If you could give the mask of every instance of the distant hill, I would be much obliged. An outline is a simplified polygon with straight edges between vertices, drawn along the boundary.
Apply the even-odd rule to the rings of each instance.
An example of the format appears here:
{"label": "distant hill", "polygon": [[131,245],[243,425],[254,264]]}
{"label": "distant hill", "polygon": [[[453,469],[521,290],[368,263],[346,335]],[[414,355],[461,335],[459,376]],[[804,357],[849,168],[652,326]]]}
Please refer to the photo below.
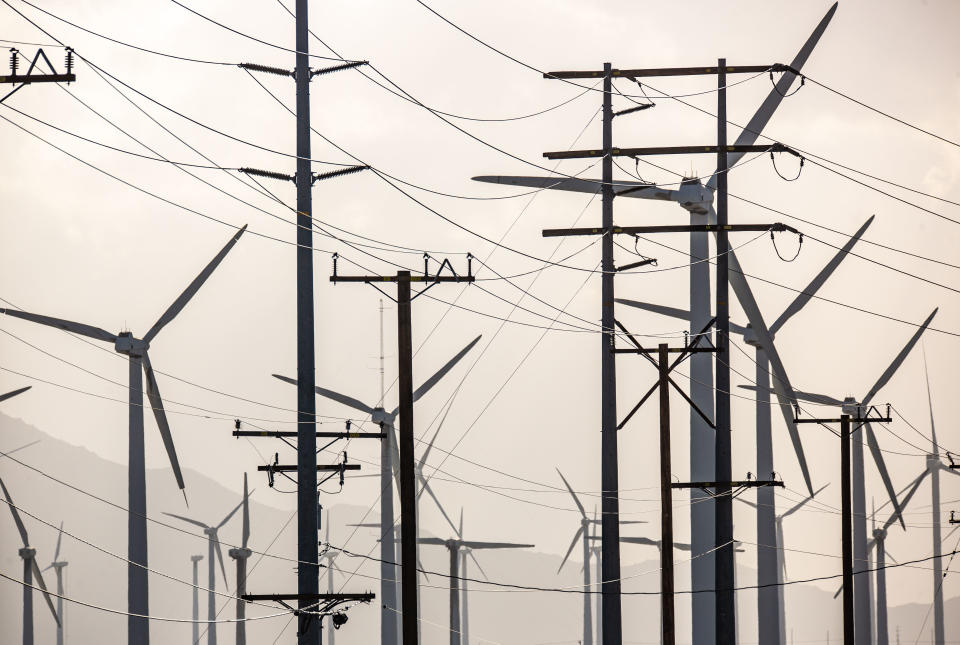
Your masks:
{"label": "distant hill", "polygon": [[[533,592],[470,583],[471,642],[510,645],[575,643],[581,638],[582,595],[577,593]],[[168,469],[148,470],[148,515],[186,532],[150,523],[150,567],[187,582],[191,577],[190,554],[207,554],[206,540],[189,526],[160,514],[166,510],[211,523],[217,522],[240,501],[242,476],[238,467],[236,490],[228,490],[196,471],[185,472],[190,503],[187,509]],[[124,512],[61,485],[9,460],[0,458],[0,472],[16,503],[28,511],[100,547],[123,557],[126,551],[126,520]],[[16,453],[17,458],[72,485],[121,505],[126,503],[126,468],[80,447],[53,438],[20,421],[0,414],[0,451],[40,439],[41,443]],[[126,607],[126,563],[65,536],[61,556],[70,562],[66,570],[67,595],[92,604],[123,611]],[[476,554],[490,580],[575,590],[581,581],[580,562],[570,561],[557,576],[561,555],[531,550]],[[295,555],[295,522],[280,530],[291,518],[292,497],[270,490],[254,471],[250,476],[252,529],[250,548],[262,551],[276,538],[269,552],[289,559]],[[829,593],[813,586],[790,586],[787,593],[788,619],[796,643],[825,642],[828,630],[834,643],[840,640],[840,605]],[[68,603],[65,621],[68,644],[83,645],[125,642],[126,617]],[[422,583],[423,642],[430,645],[447,643],[448,579],[434,574]],[[650,594],[623,597],[625,643],[657,643],[658,596]],[[253,556],[250,561],[249,591],[259,593],[294,590],[296,582],[293,561]],[[150,609],[156,617],[190,618],[192,588],[158,575],[152,575]],[[350,609],[348,622],[335,636],[340,645],[377,643],[379,632],[379,612],[377,603]],[[21,586],[0,580],[0,621],[4,643],[19,642],[21,620]],[[22,576],[18,537],[9,511],[0,507],[0,569],[10,576]],[[904,643],[913,643],[930,605],[915,604],[890,608],[891,642],[898,624]],[[624,591],[655,592],[660,585],[656,552],[651,550],[650,560],[624,568]],[[336,561],[343,571],[359,570],[343,590],[378,592],[378,563],[344,555]],[[363,520],[367,507],[332,503],[331,542],[340,543],[351,533],[345,525]],[[26,516],[25,521],[42,567],[51,560],[57,531]],[[740,594],[739,630],[742,643],[756,642],[755,591]],[[150,630],[154,643],[189,643],[191,625],[157,620]],[[248,642],[273,644],[288,617],[249,621]],[[38,597],[34,602],[38,644],[53,642],[53,621]],[[222,531],[227,577],[232,588],[235,570],[226,545],[240,541],[239,514]],[[426,569],[443,572],[448,567],[445,549],[425,546],[421,556]],[[352,552],[377,554],[374,530],[362,530],[349,542]],[[960,598],[951,598],[946,606],[947,634],[960,634]],[[689,596],[677,597],[681,643],[689,638]],[[218,626],[219,643],[233,643],[234,625]],[[276,613],[279,609],[250,606],[248,617]],[[233,601],[218,597],[218,607],[227,604],[220,617],[233,617]],[[754,580],[755,572],[738,566],[739,580]],[[678,587],[683,588],[684,564],[678,559]],[[200,585],[206,585],[206,559],[201,564]],[[289,627],[281,643],[293,640],[293,629]],[[53,571],[45,573],[48,586],[55,585]],[[380,520],[375,507],[365,521]],[[226,591],[218,569],[217,590]],[[291,489],[293,484],[278,482],[277,489]],[[201,617],[205,617],[205,595],[201,595]],[[469,576],[481,576],[471,563]],[[341,584],[347,579],[338,572],[335,583]]]}

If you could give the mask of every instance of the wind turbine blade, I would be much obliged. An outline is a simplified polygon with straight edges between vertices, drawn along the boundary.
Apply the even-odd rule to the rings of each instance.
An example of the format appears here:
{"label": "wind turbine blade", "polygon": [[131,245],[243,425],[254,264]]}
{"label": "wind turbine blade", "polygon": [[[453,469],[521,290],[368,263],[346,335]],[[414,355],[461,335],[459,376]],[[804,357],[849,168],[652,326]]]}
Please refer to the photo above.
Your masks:
{"label": "wind turbine blade", "polygon": [[447,541],[440,538],[432,537],[422,537],[415,540],[419,544],[431,545],[436,546],[445,546]]}
{"label": "wind turbine blade", "polygon": [[[613,300],[617,303],[647,311],[686,321],[690,321],[690,311],[668,306],[649,303],[628,299],[616,298]],[[746,327],[730,322],[730,330],[736,333],[743,335],[747,333]]]}
{"label": "wind turbine blade", "polygon": [[787,517],[797,511],[814,498],[818,494],[830,484],[825,484],[816,491],[811,495],[796,504],[788,510],[780,515],[781,520]]}
{"label": "wind turbine blade", "polygon": [[462,538],[463,536],[463,508],[461,507],[460,511],[459,524],[457,532],[458,537]]}
{"label": "wind turbine blade", "polygon": [[897,499],[895,490],[893,486],[878,444],[870,423],[864,423],[865,427],[867,443],[884,485],[895,510],[894,517],[898,518],[903,529],[906,530],[905,524],[902,515],[902,510],[900,504]]}
{"label": "wind turbine blade", "polygon": [[63,531],[63,522],[61,522],[59,529],[57,543],[56,542],[55,552],[53,560],[54,562],[58,561],[61,546]]}
{"label": "wind turbine blade", "polygon": [[861,404],[865,407],[890,379],[901,365],[920,338],[938,311],[938,308],[935,308],[893,360],[864,398]]}
{"label": "wind turbine blade", "polygon": [[[820,405],[833,406],[842,406],[844,402],[836,398],[825,395],[794,390],[794,393],[797,399]],[[774,394],[776,389],[767,387],[759,388],[753,385],[738,385],[738,388],[753,391],[761,390]]]}
{"label": "wind turbine blade", "polygon": [[899,519],[902,524],[902,510],[907,506],[922,483],[923,479],[929,474],[929,470],[925,469],[912,483],[908,492],[903,497],[900,503],[899,509],[895,510],[881,528],[885,531]]}
{"label": "wind turbine blade", "polygon": [[221,545],[218,536],[215,530],[211,539],[213,539],[216,553],[222,573],[225,585],[229,584],[227,580],[223,557],[222,554]]}
{"label": "wind turbine blade", "polygon": [[[447,522],[455,533],[457,532],[457,528],[450,518],[434,493],[428,482],[423,478],[421,477],[422,490],[427,492],[436,505]],[[457,535],[458,538],[463,536]]]}
{"label": "wind turbine blade", "polygon": [[484,579],[489,580],[487,575],[477,559],[474,555],[471,550],[467,550],[467,554],[473,561],[477,567]]}
{"label": "wind turbine blade", "polygon": [[164,515],[170,516],[195,525],[205,529],[211,528],[205,524],[199,521],[172,513],[163,512]]}
{"label": "wind turbine blade", "polygon": [[7,309],[0,309],[0,313],[16,317],[89,337],[107,342],[116,342],[117,336],[100,328],[72,321],[27,312],[19,310]]}
{"label": "wind turbine blade", "polygon": [[502,542],[465,541],[464,541],[462,544],[466,547],[472,549],[501,549],[524,548],[533,548],[536,546],[532,544],[506,543]]}
{"label": "wind turbine blade", "polygon": [[891,560],[894,564],[899,564],[898,560],[893,556],[889,550],[885,549],[885,556]]}
{"label": "wind turbine blade", "polygon": [[562,474],[557,467],[556,470],[573,498],[573,499],[583,518],[583,519],[587,519],[584,507],[570,485]]}
{"label": "wind turbine blade", "polygon": [[635,524],[644,524],[648,523],[647,521],[635,520],[622,520],[618,522],[620,525]]}
{"label": "wind turbine blade", "polygon": [[400,473],[400,456],[398,442],[395,427],[391,424],[389,428],[391,446],[392,460],[391,465],[395,482],[395,488],[397,491],[401,490]]}
{"label": "wind turbine blade", "polygon": [[[797,75],[790,72],[785,72],[736,140],[735,145],[750,145],[754,144],[762,131],[768,123],[784,97],[788,92]],[[817,44],[837,9],[837,3],[834,3],[806,41],[791,63],[791,67],[799,72]],[[744,153],[728,153],[728,167],[734,167]],[[706,185],[710,188],[716,188],[716,174],[714,174]]]}
{"label": "wind turbine blade", "polygon": [[650,546],[658,546],[660,542],[645,537],[621,536],[619,540],[622,543],[634,544]]}
{"label": "wind turbine blade", "polygon": [[673,545],[675,549],[686,551],[692,551],[692,545],[686,543],[674,542]]}
{"label": "wind turbine blade", "polygon": [[[326,398],[330,399],[367,414],[373,414],[375,409],[354,398],[347,396],[331,390],[317,386],[315,389],[316,393]],[[298,384],[297,380],[277,374],[273,374],[274,377],[280,380],[294,385]]]}
{"label": "wind turbine blade", "polygon": [[783,581],[787,580],[787,574],[785,554],[783,536],[782,521],[776,521],[776,534],[782,577]]}
{"label": "wind turbine blade", "polygon": [[225,525],[235,514],[244,504],[244,500],[241,500],[224,518],[214,529],[217,530]]}
{"label": "wind turbine blade", "polygon": [[324,540],[327,545],[331,544],[330,543],[330,536],[329,538],[330,530],[330,525],[331,519],[330,521],[331,512],[329,508],[327,511],[327,521],[325,525],[325,533]]}
{"label": "wind turbine blade", "polygon": [[858,241],[875,218],[871,215],[866,221],[814,278],[801,292],[769,328],[770,332],[775,335],[780,328],[785,324],[787,320],[804,307],[836,269]]}
{"label": "wind turbine blade", "polygon": [[0,480],[0,488],[2,488],[3,493],[11,512],[25,548],[29,547],[29,541],[27,531],[7,489],[1,477]]}
{"label": "wind turbine blade", "polygon": [[420,573],[424,578],[425,580],[429,581],[429,576],[426,572],[426,569],[420,560],[418,553],[417,560],[417,565]]}
{"label": "wind turbine blade", "polygon": [[557,573],[559,573],[562,568],[580,539],[584,531],[585,530],[582,524],[575,534],[566,553],[565,554],[558,568]]}
{"label": "wind turbine blade", "polygon": [[154,371],[147,352],[145,351],[142,358],[146,379],[146,392],[165,448],[179,488],[184,491],[185,485],[175,448],[172,436],[156,381]]}
{"label": "wind turbine blade", "polygon": [[221,250],[204,268],[200,273],[161,316],[144,337],[143,340],[149,343],[159,332],[163,327],[173,320],[192,298],[213,272],[236,243],[246,229],[246,224],[235,233]]}
{"label": "wind turbine blade", "polygon": [[4,401],[20,394],[32,388],[32,386],[25,386],[27,387],[20,388],[16,390],[5,393],[0,396],[0,401]]}
{"label": "wind turbine blade", "polygon": [[[471,179],[480,182],[544,189],[548,189],[593,194],[599,193],[602,188],[602,182],[598,180],[574,178],[522,176],[478,176]],[[678,201],[677,196],[678,191],[661,188],[648,182],[622,181],[618,180],[614,188],[623,197],[669,201]]]}
{"label": "wind turbine blade", "polygon": [[440,432],[440,427],[438,427],[430,441],[429,441],[425,450],[418,461],[417,466],[418,472],[420,472],[422,477],[422,470],[425,464],[429,454],[433,447],[435,440]]}
{"label": "wind turbine blade", "polygon": [[51,596],[49,595],[47,587],[43,579],[41,571],[34,557],[31,562],[34,575],[50,610],[58,626],[60,626],[61,622],[53,603]]}
{"label": "wind turbine blade", "polygon": [[482,336],[479,335],[469,343],[432,376],[413,392],[413,401],[415,402],[423,396],[433,387],[478,343]]}
{"label": "wind turbine blade", "polygon": [[960,476],[960,471],[956,470],[958,469],[953,469],[946,466],[941,463],[939,468],[945,472],[952,474],[956,476]]}
{"label": "wind turbine blade", "polygon": [[939,454],[939,449],[936,434],[934,417],[932,405],[932,399],[928,367],[925,350],[925,348],[922,344],[922,351],[924,362],[924,368],[926,387],[928,398],[928,405],[930,418],[932,449],[931,454]]}
{"label": "wind turbine blade", "polygon": [[[729,273],[728,278],[729,285],[734,292],[756,336],[768,359],[771,370],[772,382],[779,405],[808,491],[813,494],[812,483],[799,432],[793,420],[793,405],[796,401],[796,396],[791,385],[784,366],[744,274],[735,253],[731,249],[728,254]],[[708,221],[716,224],[716,213],[712,206],[708,209]],[[832,9],[828,16],[832,15]]]}
{"label": "wind turbine blade", "polygon": [[249,498],[247,476],[244,472],[244,482],[242,528],[242,549],[247,547],[250,531],[249,505],[248,504]]}

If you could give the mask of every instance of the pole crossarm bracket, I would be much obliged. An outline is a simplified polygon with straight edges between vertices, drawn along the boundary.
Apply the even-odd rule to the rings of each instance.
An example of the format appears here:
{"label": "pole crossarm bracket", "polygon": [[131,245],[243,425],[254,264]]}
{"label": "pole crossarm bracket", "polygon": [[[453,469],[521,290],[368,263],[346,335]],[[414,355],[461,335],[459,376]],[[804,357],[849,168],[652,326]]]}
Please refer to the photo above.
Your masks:
{"label": "pole crossarm bracket", "polygon": [[801,419],[799,406],[795,406],[794,423],[801,424],[807,424],[814,423],[816,424],[841,423],[846,420],[852,423],[864,424],[865,423],[892,423],[893,420],[890,414],[890,403],[886,404],[886,415],[882,414],[876,406],[872,405],[866,408],[865,414],[862,406],[856,406],[857,416],[850,415],[847,419],[841,418],[815,418]]}
{"label": "pole crossarm bracket", "polygon": [[[338,472],[342,470],[347,471],[361,470],[361,465],[357,464],[318,464],[315,469],[319,472]],[[296,472],[298,467],[294,465],[274,464],[258,465],[257,470],[263,472]]]}
{"label": "pole crossarm bracket", "polygon": [[623,148],[612,147],[608,149],[598,149],[555,151],[542,153],[547,160],[555,160],[604,157],[608,154],[615,157],[624,156],[632,157],[677,154],[717,154],[722,151],[727,153],[778,152],[786,152],[799,157],[799,153],[780,143],[770,143],[772,144],[728,145],[722,147],[715,145],[669,146]]}
{"label": "pole crossarm bracket", "polygon": [[784,482],[775,480],[744,480],[742,481],[716,482],[703,481],[695,482],[681,482],[671,483],[671,487],[675,489],[689,489],[696,488],[706,490],[720,487],[741,488],[778,487],[784,487]]}
{"label": "pole crossarm bracket", "polygon": [[614,226],[609,229],[596,227],[553,229],[542,229],[542,237],[549,237],[603,235],[608,233],[617,234],[636,235],[658,233],[678,233],[717,232],[721,230],[729,232],[760,232],[764,231],[779,232],[787,231],[797,234],[801,232],[793,227],[779,222],[774,223],[754,224],[729,224],[722,227],[714,224],[692,225],[629,226]]}
{"label": "pole crossarm bracket", "polygon": [[[316,438],[345,439],[358,439],[369,438],[382,439],[386,437],[386,434],[382,432],[372,433],[348,432],[316,432]],[[298,433],[294,431],[244,431],[236,430],[232,432],[232,436],[239,437],[261,437],[278,438],[297,437]]]}
{"label": "pole crossarm bracket", "polygon": [[[611,77],[633,79],[647,77],[705,75],[715,75],[722,70],[718,67],[682,67],[639,69],[613,69],[610,73]],[[727,74],[740,73],[752,73],[794,71],[790,66],[777,63],[769,65],[733,66],[723,66],[722,71]],[[605,74],[604,70],[598,71],[566,71],[544,72],[543,79],[581,79],[602,78]]]}
{"label": "pole crossarm bracket", "polygon": [[[326,615],[336,606],[350,602],[358,602],[369,603],[375,598],[375,594],[371,592],[363,593],[348,593],[286,594],[241,594],[241,599],[247,602],[275,602],[289,609],[296,615],[303,613]],[[316,603],[316,608],[308,612],[292,608],[287,601],[298,601],[303,600]]]}
{"label": "pole crossarm bracket", "polygon": [[45,83],[72,82],[76,81],[76,75],[72,73],[68,74],[37,74],[15,75],[0,76],[0,84],[20,84]]}

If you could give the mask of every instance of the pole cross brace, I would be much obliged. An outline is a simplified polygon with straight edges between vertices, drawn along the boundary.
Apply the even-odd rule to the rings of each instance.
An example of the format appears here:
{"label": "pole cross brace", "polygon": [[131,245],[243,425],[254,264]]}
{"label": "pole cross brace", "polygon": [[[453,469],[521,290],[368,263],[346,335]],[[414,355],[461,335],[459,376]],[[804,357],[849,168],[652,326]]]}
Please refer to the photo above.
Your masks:
{"label": "pole cross brace", "polygon": [[960,524],[960,520],[956,519],[955,516],[955,511],[951,510],[949,521],[950,524]]}

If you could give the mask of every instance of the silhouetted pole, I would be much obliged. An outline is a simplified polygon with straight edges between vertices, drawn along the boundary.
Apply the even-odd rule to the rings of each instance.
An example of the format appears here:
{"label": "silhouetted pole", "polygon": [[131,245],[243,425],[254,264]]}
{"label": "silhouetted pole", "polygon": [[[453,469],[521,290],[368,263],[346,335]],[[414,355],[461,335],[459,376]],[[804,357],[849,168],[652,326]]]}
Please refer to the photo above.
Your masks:
{"label": "silhouetted pole", "polygon": [[658,352],[660,408],[660,464],[661,486],[661,542],[660,546],[661,568],[661,632],[663,645],[675,645],[674,588],[672,495],[669,401],[669,361],[668,346],[660,343]]}
{"label": "silhouetted pole", "polygon": [[448,546],[450,561],[451,576],[449,581],[450,595],[450,645],[461,645],[460,605],[459,588],[460,584],[459,575],[459,551],[457,543],[449,543]]}
{"label": "silhouetted pole", "polygon": [[417,570],[417,545],[416,488],[414,464],[414,440],[411,307],[410,271],[397,271],[398,348],[399,370],[399,430],[401,533],[401,551],[402,641],[403,645],[416,645],[418,641]]}
{"label": "silhouetted pole", "polygon": [[[314,302],[313,275],[312,221],[310,119],[309,85],[311,76],[309,57],[308,0],[296,0],[296,66],[295,70],[296,92],[297,165],[296,174],[297,208],[297,351],[298,418],[297,455],[298,561],[298,609],[307,610],[316,604],[315,596],[319,593],[318,563],[317,473],[316,468]],[[300,614],[298,621],[298,645],[319,645],[321,638],[321,622],[308,614]]]}
{"label": "silhouetted pole", "polygon": [[842,414],[841,419],[841,459],[842,499],[841,505],[842,527],[842,551],[843,585],[842,597],[844,630],[844,645],[854,645],[854,594],[852,539],[852,511],[851,488],[850,451],[851,430],[849,414]]}

